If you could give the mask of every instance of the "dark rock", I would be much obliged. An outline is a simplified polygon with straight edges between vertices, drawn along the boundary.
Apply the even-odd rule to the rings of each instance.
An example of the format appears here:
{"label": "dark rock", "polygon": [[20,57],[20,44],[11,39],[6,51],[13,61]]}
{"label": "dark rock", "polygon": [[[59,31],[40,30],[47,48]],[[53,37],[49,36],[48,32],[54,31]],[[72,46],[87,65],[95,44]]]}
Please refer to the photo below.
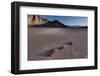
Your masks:
{"label": "dark rock", "polygon": [[60,50],[64,48],[63,46],[56,48],[59,49],[60,49]]}
{"label": "dark rock", "polygon": [[38,53],[39,56],[50,57],[55,53],[55,50],[53,49],[49,49],[51,50],[44,51],[40,53]]}
{"label": "dark rock", "polygon": [[65,42],[67,43],[63,43],[66,45],[72,45],[72,42]]}

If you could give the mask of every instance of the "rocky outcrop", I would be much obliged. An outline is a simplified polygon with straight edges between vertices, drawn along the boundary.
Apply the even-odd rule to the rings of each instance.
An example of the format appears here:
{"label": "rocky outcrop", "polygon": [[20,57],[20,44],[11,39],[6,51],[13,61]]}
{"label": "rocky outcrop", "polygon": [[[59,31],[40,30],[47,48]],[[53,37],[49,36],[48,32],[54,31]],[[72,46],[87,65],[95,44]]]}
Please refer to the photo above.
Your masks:
{"label": "rocky outcrop", "polygon": [[66,25],[61,22],[58,20],[56,20],[50,21],[46,19],[41,17],[42,16],[36,15],[28,15],[28,26],[33,27],[49,27],[62,28],[89,28],[86,26],[74,25],[75,26]]}
{"label": "rocky outcrop", "polygon": [[44,24],[48,22],[46,19],[44,19],[38,15],[28,15],[28,24],[29,26],[38,25]]}

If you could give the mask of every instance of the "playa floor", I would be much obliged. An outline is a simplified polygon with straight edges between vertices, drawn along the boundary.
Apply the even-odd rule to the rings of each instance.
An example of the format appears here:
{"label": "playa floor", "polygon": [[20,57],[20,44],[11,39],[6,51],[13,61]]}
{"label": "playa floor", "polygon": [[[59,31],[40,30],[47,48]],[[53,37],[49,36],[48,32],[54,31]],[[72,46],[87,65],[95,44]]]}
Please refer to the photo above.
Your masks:
{"label": "playa floor", "polygon": [[87,58],[88,56],[88,48],[87,50],[88,45],[87,40],[88,40],[87,35],[88,37],[87,33],[88,35],[87,30],[87,28],[77,28],[79,29],[75,28],[39,28],[29,27],[28,30],[28,59],[29,61],[36,60],[46,60],[61,59],[72,59]]}

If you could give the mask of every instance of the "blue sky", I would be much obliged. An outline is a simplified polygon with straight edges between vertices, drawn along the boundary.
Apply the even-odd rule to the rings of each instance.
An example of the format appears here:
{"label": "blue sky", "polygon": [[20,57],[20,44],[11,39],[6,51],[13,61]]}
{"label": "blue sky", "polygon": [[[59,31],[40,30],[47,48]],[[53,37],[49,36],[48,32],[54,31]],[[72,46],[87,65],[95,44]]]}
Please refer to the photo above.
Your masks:
{"label": "blue sky", "polygon": [[44,15],[46,16],[42,16],[42,17],[51,21],[55,20],[59,20],[61,22],[66,25],[75,26],[75,25],[86,26],[88,25],[88,17],[84,17],[76,16],[54,16]]}

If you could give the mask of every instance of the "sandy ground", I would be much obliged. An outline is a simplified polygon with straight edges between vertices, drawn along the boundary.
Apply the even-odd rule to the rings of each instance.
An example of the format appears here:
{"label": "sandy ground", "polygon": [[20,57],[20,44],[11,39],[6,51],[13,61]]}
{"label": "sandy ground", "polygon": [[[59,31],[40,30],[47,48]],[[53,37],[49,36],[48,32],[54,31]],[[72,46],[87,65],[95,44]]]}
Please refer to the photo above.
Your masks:
{"label": "sandy ground", "polygon": [[[71,59],[86,58],[88,57],[88,53],[87,46],[88,48],[87,44],[88,45],[87,41],[88,43],[87,38],[88,40],[87,35],[87,28],[76,29],[74,28],[39,28],[29,27],[28,30],[28,60],[46,60],[61,59]],[[46,54],[44,53],[48,52],[48,50],[62,46],[65,48],[61,49],[54,49],[55,52],[50,56],[46,56],[40,55],[38,54]],[[72,45],[64,45],[64,43],[69,43],[67,42],[72,42]]]}

